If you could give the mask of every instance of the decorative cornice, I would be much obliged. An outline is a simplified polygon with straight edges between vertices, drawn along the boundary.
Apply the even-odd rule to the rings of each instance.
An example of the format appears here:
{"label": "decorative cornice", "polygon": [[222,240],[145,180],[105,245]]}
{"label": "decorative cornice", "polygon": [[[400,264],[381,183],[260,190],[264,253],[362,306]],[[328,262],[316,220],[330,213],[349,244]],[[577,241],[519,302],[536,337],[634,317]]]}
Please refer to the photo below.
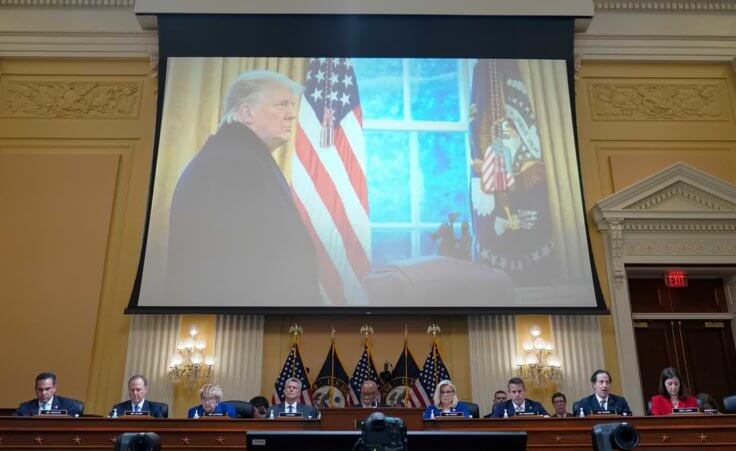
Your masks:
{"label": "decorative cornice", "polygon": [[32,7],[43,8],[121,8],[132,9],[135,4],[135,0],[0,0],[0,7],[11,7],[28,8]]}
{"label": "decorative cornice", "polygon": [[623,1],[595,0],[595,10],[639,11],[667,12],[704,13],[713,13],[732,12],[736,11],[736,3],[732,0],[689,1],[667,0],[650,1],[646,0],[631,0]]}
{"label": "decorative cornice", "polygon": [[148,58],[153,54],[158,55],[158,37],[156,32],[142,31],[137,33],[43,33],[7,33],[0,32],[0,57],[91,57]]}

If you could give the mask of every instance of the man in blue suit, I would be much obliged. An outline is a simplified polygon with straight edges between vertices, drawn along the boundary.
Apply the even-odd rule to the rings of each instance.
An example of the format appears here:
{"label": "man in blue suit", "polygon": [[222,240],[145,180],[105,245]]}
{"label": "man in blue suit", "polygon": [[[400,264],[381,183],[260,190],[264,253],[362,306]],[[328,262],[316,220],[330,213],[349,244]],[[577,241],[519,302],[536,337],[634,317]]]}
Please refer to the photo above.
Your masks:
{"label": "man in blue suit", "polygon": [[141,375],[134,375],[129,379],[128,384],[129,400],[118,404],[114,405],[110,412],[109,416],[121,416],[128,412],[133,412],[133,414],[149,415],[155,418],[168,418],[168,404],[150,401],[146,399],[147,391],[147,381],[145,377]]}
{"label": "man in blue suit", "polygon": [[271,406],[269,409],[268,418],[278,418],[281,414],[299,416],[299,414],[306,419],[316,419],[319,413],[315,407],[299,403],[302,387],[300,379],[293,377],[286,380],[284,388],[284,402]]}
{"label": "man in blue suit", "polygon": [[20,404],[18,408],[14,413],[15,416],[34,416],[44,412],[52,413],[66,411],[67,415],[72,416],[78,416],[82,414],[83,409],[83,405],[77,401],[59,396],[55,396],[56,390],[56,375],[49,372],[45,372],[39,374],[36,378],[35,389],[37,398]]}
{"label": "man in blue suit", "polygon": [[523,379],[515,377],[508,380],[508,392],[509,400],[495,404],[491,416],[495,418],[503,418],[505,411],[508,417],[521,414],[533,414],[546,416],[548,414],[543,405],[536,401],[525,398],[525,385]]}
{"label": "man in blue suit", "polygon": [[624,415],[632,415],[631,410],[625,398],[610,393],[610,386],[612,381],[610,373],[602,369],[597,369],[590,378],[595,394],[581,399],[574,404],[573,408],[575,416],[579,414],[581,408],[585,415],[608,413]]}

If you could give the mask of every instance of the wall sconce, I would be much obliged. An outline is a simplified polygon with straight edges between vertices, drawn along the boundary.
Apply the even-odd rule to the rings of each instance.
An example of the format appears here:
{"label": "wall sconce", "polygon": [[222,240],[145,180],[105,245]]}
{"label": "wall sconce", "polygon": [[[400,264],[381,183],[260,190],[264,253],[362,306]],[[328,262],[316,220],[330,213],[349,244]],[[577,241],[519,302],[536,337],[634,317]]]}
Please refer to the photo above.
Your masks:
{"label": "wall sconce", "polygon": [[192,325],[189,332],[190,337],[178,342],[176,350],[178,354],[173,357],[168,373],[168,377],[171,384],[183,384],[187,389],[191,389],[201,383],[206,384],[212,381],[214,374],[214,357],[210,355],[204,358],[203,354],[206,347],[206,340],[198,338],[199,332],[196,325]]}
{"label": "wall sconce", "polygon": [[536,388],[541,388],[551,383],[556,383],[561,381],[561,363],[558,358],[553,355],[554,345],[550,342],[546,342],[541,336],[541,329],[537,326],[533,326],[530,330],[531,340],[524,340],[523,347],[526,355],[517,357],[516,362],[518,376],[525,380],[526,383],[533,383]]}

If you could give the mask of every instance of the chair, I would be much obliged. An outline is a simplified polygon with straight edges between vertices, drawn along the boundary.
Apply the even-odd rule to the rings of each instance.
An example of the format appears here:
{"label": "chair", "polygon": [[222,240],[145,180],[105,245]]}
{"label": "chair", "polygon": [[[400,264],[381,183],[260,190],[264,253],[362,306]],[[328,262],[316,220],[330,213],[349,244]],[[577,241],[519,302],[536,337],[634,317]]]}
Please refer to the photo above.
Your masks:
{"label": "chair", "polygon": [[169,407],[168,404],[163,403],[159,403],[161,407],[161,410],[163,418],[168,418],[169,411]]}
{"label": "chair", "polygon": [[466,401],[462,401],[468,408],[471,418],[479,418],[479,408],[478,404],[472,402]]}
{"label": "chair", "polygon": [[723,399],[723,404],[725,413],[730,414],[736,413],[736,395],[732,395],[724,398]]}
{"label": "chair", "polygon": [[84,403],[80,401],[75,399],[67,398],[72,404],[74,408],[77,412],[78,410],[80,418],[83,414],[84,410]]}
{"label": "chair", "polygon": [[225,401],[225,403],[231,405],[235,408],[236,414],[236,418],[254,418],[254,410],[253,405],[249,402],[237,400],[233,400],[229,401]]}

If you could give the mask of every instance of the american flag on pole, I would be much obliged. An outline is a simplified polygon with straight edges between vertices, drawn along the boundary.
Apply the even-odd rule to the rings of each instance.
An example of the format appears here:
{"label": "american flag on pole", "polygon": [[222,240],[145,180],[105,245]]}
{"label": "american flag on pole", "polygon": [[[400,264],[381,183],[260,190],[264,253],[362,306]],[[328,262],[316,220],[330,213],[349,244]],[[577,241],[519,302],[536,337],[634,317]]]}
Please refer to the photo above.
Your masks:
{"label": "american flag on pole", "polygon": [[438,339],[434,337],[429,354],[418,377],[415,382],[410,395],[411,399],[411,403],[413,407],[424,407],[433,404],[433,397],[436,385],[441,381],[450,379],[450,374],[442,360],[438,345]]}
{"label": "american flag on pole", "polygon": [[311,384],[301,357],[300,353],[298,340],[295,338],[286,360],[280,373],[274,385],[274,392],[272,398],[272,404],[281,404],[284,391],[286,380],[292,377],[300,379],[302,386],[302,391],[300,399],[300,403],[312,405],[312,401]]}
{"label": "american flag on pole", "polygon": [[309,62],[304,89],[299,108],[294,157],[292,161],[292,187],[296,204],[314,242],[318,257],[322,291],[327,304],[364,304],[368,301],[361,281],[371,270],[370,252],[371,246],[362,113],[355,74],[349,58],[311,58]]}
{"label": "american flag on pole", "polygon": [[353,405],[360,405],[360,390],[363,383],[367,380],[371,380],[375,382],[378,387],[380,394],[381,382],[373,360],[368,337],[364,338],[364,344],[363,351],[354,371],[349,383],[350,387],[350,400]]}

